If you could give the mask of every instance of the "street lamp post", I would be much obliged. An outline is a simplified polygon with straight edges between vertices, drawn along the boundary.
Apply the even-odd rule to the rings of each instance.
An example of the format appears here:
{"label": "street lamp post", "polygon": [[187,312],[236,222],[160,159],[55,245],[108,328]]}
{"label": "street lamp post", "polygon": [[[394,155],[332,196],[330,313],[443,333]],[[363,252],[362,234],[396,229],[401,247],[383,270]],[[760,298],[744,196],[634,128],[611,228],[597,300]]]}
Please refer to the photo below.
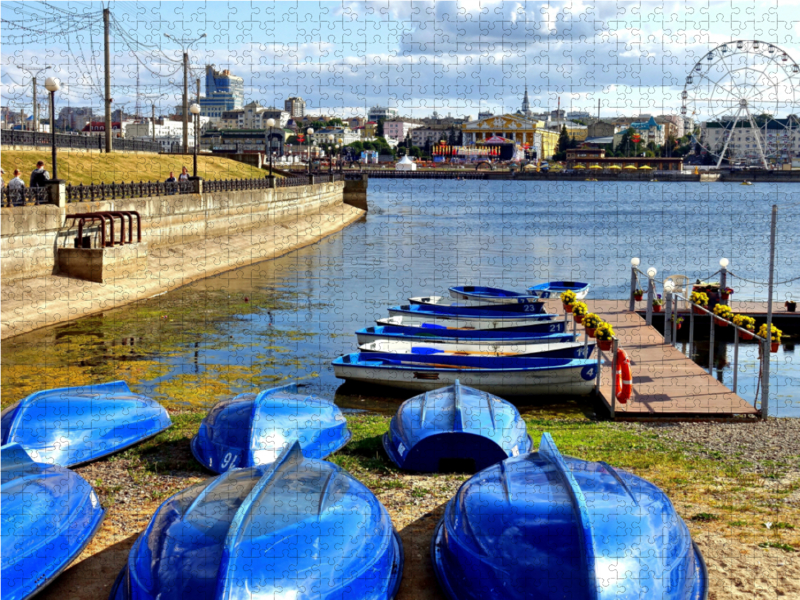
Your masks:
{"label": "street lamp post", "polygon": [[274,176],[273,175],[273,160],[272,131],[275,124],[275,120],[273,118],[269,118],[266,123],[269,128],[268,143],[269,161],[270,177]]}
{"label": "street lamp post", "polygon": [[308,141],[307,139],[308,145],[308,172],[311,176],[311,144],[312,140],[311,136],[314,132],[314,128],[307,128]]}
{"label": "street lamp post", "polygon": [[188,72],[189,66],[188,51],[193,44],[206,37],[205,33],[194,39],[179,39],[165,32],[165,37],[172,40],[181,46],[183,53],[183,73],[184,77],[182,113],[183,127],[183,150],[184,154],[188,152]]}
{"label": "street lamp post", "polygon": [[194,142],[193,163],[193,177],[197,178],[198,175],[197,170],[198,150],[199,142],[199,115],[201,111],[200,105],[196,103],[192,103],[190,110],[194,116],[195,126]]}
{"label": "street lamp post", "polygon": [[46,79],[45,87],[50,93],[50,120],[51,136],[52,156],[53,180],[57,180],[57,156],[55,130],[55,115],[54,98],[55,92],[60,91],[60,81],[56,78],[50,77]]}

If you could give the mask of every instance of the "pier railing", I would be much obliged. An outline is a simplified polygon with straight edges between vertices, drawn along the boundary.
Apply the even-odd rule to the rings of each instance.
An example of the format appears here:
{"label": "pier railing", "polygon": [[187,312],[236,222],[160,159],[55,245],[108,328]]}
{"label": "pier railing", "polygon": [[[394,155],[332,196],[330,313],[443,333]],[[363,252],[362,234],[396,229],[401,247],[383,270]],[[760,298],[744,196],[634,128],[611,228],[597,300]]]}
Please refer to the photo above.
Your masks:
{"label": "pier railing", "polygon": [[[765,418],[768,414],[769,405],[768,398],[768,387],[761,382],[768,380],[770,368],[771,340],[760,336],[716,314],[679,293],[666,291],[664,331],[664,340],[666,344],[673,344],[677,339],[678,322],[681,318],[678,309],[679,300],[685,302],[689,309],[689,357],[693,359],[695,345],[694,340],[696,327],[695,320],[695,315],[706,315],[710,317],[709,334],[709,360],[708,367],[709,375],[713,375],[715,351],[715,331],[717,326],[733,327],[735,333],[734,338],[734,352],[732,370],[732,384],[730,390],[738,395],[739,355],[740,340],[752,340],[760,346],[759,382],[761,383],[761,413]],[[758,403],[759,391],[757,388],[753,403],[754,408]]]}

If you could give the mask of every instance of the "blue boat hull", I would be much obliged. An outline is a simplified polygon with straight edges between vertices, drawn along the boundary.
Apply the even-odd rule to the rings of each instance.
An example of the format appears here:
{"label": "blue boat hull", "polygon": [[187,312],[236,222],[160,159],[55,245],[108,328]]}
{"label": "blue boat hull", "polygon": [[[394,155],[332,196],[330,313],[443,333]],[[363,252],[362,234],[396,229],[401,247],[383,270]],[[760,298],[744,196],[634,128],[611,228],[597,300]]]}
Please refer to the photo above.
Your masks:
{"label": "blue boat hull", "polygon": [[2,600],[21,600],[32,597],[53,581],[82,551],[98,531],[103,521],[104,512],[95,493],[87,482],[77,474],[62,467],[33,462],[18,443],[2,446],[2,497],[0,501],[2,522]]}
{"label": "blue boat hull", "polygon": [[48,390],[32,394],[19,403],[3,411],[0,421],[0,432],[2,444],[17,443],[24,447],[34,461],[72,467],[121,451],[154,436],[171,426],[171,421],[167,412],[160,404],[145,396],[133,393],[124,381],[112,383]]}
{"label": "blue boat hull", "polygon": [[540,302],[539,297],[529,294],[519,293],[499,288],[480,286],[456,286],[448,289],[452,298],[463,300],[482,300],[488,303],[497,304],[523,304]]}
{"label": "blue boat hull", "polygon": [[590,284],[585,282],[559,281],[536,285],[527,289],[529,293],[541,299],[546,299],[558,297],[562,293],[566,291],[573,291],[576,295],[577,299],[581,300],[585,298],[590,288]]}
{"label": "blue boat hull", "polygon": [[478,471],[509,457],[528,453],[532,446],[525,424],[514,406],[498,397],[462,385],[457,381],[455,385],[414,397],[403,403],[391,421],[389,430],[383,437],[383,446],[390,459],[401,469],[420,472],[433,472],[455,470]]}
{"label": "blue boat hull", "polygon": [[257,393],[246,393],[220,402],[210,410],[191,443],[192,454],[203,466],[219,474],[233,468],[267,465],[275,461],[282,452],[296,441],[300,443],[304,457],[321,459],[344,447],[351,437],[346,420],[338,407],[330,401],[311,395],[299,394],[297,384],[290,384]]}
{"label": "blue boat hull", "polygon": [[482,306],[460,306],[428,304],[411,304],[395,306],[388,308],[390,315],[417,315],[455,318],[459,317],[467,319],[509,319],[532,318],[546,316],[551,317],[555,316],[546,312],[544,303],[538,301],[537,303],[515,304],[493,304]]}
{"label": "blue boat hull", "polygon": [[705,600],[708,593],[708,575],[703,559],[687,528],[664,493],[653,484],[601,462],[593,463],[560,455],[548,433],[544,434],[538,452],[504,461],[481,472],[465,482],[447,506],[431,543],[431,555],[436,575],[445,594],[453,600],[580,600],[657,598],[661,600]]}
{"label": "blue boat hull", "polygon": [[507,329],[475,330],[449,329],[440,325],[430,325],[421,327],[399,326],[373,326],[360,329],[356,332],[359,345],[382,339],[397,339],[458,342],[467,343],[514,343],[536,341],[548,342],[573,341],[574,335],[565,333],[567,324],[563,321],[534,324],[523,328]]}
{"label": "blue boat hull", "polygon": [[143,534],[137,539],[110,595],[111,600],[165,600],[175,598],[209,599],[304,598],[363,600],[390,600],[397,592],[404,567],[403,546],[386,510],[369,490],[342,469],[325,461],[304,458],[297,442],[269,466],[234,469],[176,494],[161,505]]}

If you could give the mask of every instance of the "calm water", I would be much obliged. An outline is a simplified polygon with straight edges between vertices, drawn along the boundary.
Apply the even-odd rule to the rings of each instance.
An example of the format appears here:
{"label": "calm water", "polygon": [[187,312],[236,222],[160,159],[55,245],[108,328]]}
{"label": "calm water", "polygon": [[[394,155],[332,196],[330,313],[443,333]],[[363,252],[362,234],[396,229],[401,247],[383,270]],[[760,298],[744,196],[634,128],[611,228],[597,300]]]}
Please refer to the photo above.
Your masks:
{"label": "calm water", "polygon": [[[657,267],[659,279],[664,274],[686,274],[691,279],[704,278],[718,270],[719,257],[729,257],[731,273],[756,281],[767,281],[770,205],[780,206],[776,280],[800,276],[800,223],[797,218],[800,185],[762,184],[746,187],[729,184],[431,181],[372,179],[369,185],[370,215],[339,233],[284,257],[217,276],[132,307],[3,342],[3,397],[18,396],[43,382],[74,384],[115,377],[137,382],[137,389],[163,400],[208,404],[231,393],[292,379],[308,379],[310,391],[333,398],[348,408],[396,409],[396,399],[368,396],[369,390],[341,387],[329,364],[335,356],[356,350],[355,330],[387,315],[385,308],[422,294],[444,294],[451,285],[478,284],[521,290],[537,282],[560,279],[592,281],[592,297],[621,298],[628,293],[631,256],[641,257],[641,268]],[[772,415],[800,417],[800,369],[793,346],[773,356]],[[742,352],[739,381],[741,395],[750,401],[755,394],[756,358]],[[728,284],[736,289],[734,299],[765,299],[766,287],[732,278]],[[800,295],[800,281],[776,289],[779,300]],[[722,368],[721,377],[729,385],[730,367]],[[49,369],[32,368],[47,360]]]}

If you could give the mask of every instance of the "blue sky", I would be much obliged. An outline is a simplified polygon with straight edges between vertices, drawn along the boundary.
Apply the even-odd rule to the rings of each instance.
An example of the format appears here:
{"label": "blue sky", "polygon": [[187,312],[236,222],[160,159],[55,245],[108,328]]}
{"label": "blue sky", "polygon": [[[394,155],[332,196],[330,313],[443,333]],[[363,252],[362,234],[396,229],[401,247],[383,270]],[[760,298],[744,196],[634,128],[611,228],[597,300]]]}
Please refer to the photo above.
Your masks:
{"label": "blue sky", "polygon": [[[783,1],[713,2],[469,2],[111,2],[111,11],[117,24],[113,38],[113,98],[129,112],[135,105],[137,68],[143,107],[154,101],[164,113],[180,101],[182,75],[174,61],[180,57],[178,46],[164,37],[164,33],[186,38],[208,35],[190,53],[193,67],[212,63],[244,77],[246,100],[281,106],[285,98],[298,94],[308,101],[312,113],[364,114],[370,105],[387,104],[412,117],[432,113],[476,116],[481,108],[498,112],[518,110],[526,82],[534,109],[555,108],[560,97],[562,108],[596,112],[599,98],[602,115],[676,112],[685,78],[697,60],[719,44],[738,39],[757,39],[775,44],[800,62],[800,3]],[[14,65],[22,62],[54,65],[51,71],[67,85],[58,105],[102,107],[102,22],[94,16],[103,8],[99,2],[1,2],[3,20],[2,89],[3,106],[21,107],[30,102],[29,78]]]}

